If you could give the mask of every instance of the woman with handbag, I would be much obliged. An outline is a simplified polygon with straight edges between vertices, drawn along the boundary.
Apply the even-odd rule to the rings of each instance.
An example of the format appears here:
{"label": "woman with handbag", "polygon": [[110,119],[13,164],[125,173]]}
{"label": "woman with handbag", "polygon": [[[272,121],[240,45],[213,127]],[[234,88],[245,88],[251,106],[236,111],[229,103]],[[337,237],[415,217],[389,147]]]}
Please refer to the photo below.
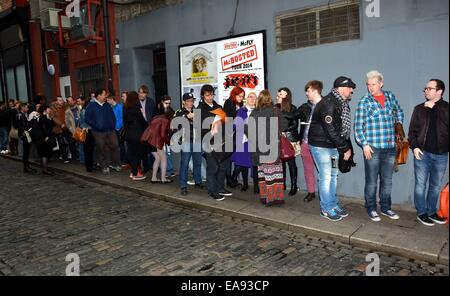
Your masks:
{"label": "woman with handbag", "polygon": [[[250,116],[256,125],[255,131],[259,131],[256,140],[255,146],[256,150],[252,155],[252,164],[258,168],[258,180],[260,201],[267,206],[284,203],[283,178],[283,169],[280,159],[278,146],[280,141],[280,127],[275,134],[275,139],[271,137],[271,118],[277,118],[278,109],[274,107],[271,94],[268,90],[264,90],[259,93],[256,108],[251,112]],[[265,151],[261,151],[260,147],[265,147],[268,143],[272,149]],[[263,131],[265,137],[260,136]],[[265,125],[261,126],[264,121]]]}
{"label": "woman with handbag", "polygon": [[280,127],[283,136],[285,136],[294,147],[295,153],[294,157],[290,159],[282,161],[283,170],[284,186],[285,191],[286,189],[286,162],[289,166],[289,170],[291,185],[291,189],[289,193],[291,196],[296,194],[298,190],[297,183],[298,169],[296,163],[296,158],[295,156],[300,155],[300,142],[301,138],[298,132],[298,119],[294,118],[290,118],[287,116],[295,112],[297,108],[292,103],[292,94],[289,88],[283,87],[278,90],[277,97],[277,102],[276,106],[281,112],[280,123]]}
{"label": "woman with handbag", "polygon": [[[170,107],[171,101],[171,97],[166,95],[162,97],[162,98],[157,108],[157,114],[150,123],[151,129],[148,144],[156,148],[156,152],[152,152],[155,159],[153,164],[152,177],[151,183],[171,183],[174,181],[171,179],[166,179],[167,163],[167,158],[164,149],[164,144],[170,145],[170,139],[169,135],[170,129],[170,122],[174,114],[174,110]],[[157,179],[158,168],[161,173],[161,178]]]}
{"label": "woman with handbag", "polygon": [[127,97],[124,104],[123,115],[123,127],[122,136],[127,144],[127,158],[131,166],[131,171],[130,178],[135,181],[142,180],[146,178],[138,168],[139,165],[143,160],[145,153],[145,145],[139,141],[143,133],[148,126],[143,114],[141,106],[139,102],[139,97],[137,93],[133,91],[127,93]]}

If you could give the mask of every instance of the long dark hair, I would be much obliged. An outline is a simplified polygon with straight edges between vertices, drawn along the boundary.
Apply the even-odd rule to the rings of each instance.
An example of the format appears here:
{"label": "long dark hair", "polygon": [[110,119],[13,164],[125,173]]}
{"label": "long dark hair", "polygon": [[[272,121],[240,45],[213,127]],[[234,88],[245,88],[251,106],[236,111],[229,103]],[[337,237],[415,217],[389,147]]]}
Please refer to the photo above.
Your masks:
{"label": "long dark hair", "polygon": [[283,88],[278,89],[278,92],[285,91],[287,94],[286,98],[283,98],[281,104],[281,110],[284,112],[291,112],[292,98],[292,94],[289,88],[285,87],[281,87]]}
{"label": "long dark hair", "polygon": [[128,109],[139,104],[139,97],[136,91],[131,91],[127,93],[127,98],[124,104],[124,108],[127,109]]}

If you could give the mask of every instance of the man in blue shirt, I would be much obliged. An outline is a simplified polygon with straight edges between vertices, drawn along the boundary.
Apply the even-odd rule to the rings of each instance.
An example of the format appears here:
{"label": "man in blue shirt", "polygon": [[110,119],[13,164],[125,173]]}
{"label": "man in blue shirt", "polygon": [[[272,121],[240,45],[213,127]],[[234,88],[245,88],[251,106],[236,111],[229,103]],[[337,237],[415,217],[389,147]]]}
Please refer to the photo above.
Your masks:
{"label": "man in blue shirt", "polygon": [[380,177],[380,198],[381,214],[395,220],[400,218],[391,208],[391,200],[392,180],[396,156],[394,123],[398,122],[402,123],[404,118],[404,113],[393,93],[389,91],[382,90],[384,79],[382,74],[377,71],[371,71],[366,74],[367,86],[369,93],[361,99],[357,107],[354,122],[354,129],[356,142],[363,148],[364,155],[365,175],[365,187],[364,191],[365,199],[365,206],[367,210],[369,218],[373,221],[379,221],[381,220],[377,212],[376,197],[377,192],[378,176]]}
{"label": "man in blue shirt", "polygon": [[117,136],[115,132],[116,120],[113,110],[110,105],[106,103],[106,99],[109,95],[105,89],[101,88],[95,92],[96,98],[90,102],[86,109],[85,116],[85,121],[91,128],[92,134],[95,140],[97,151],[97,159],[101,166],[103,174],[109,174],[111,168],[117,171],[121,170],[120,162],[119,147]]}
{"label": "man in blue shirt", "polygon": [[110,104],[113,110],[116,120],[116,122],[115,131],[118,139],[120,151],[120,160],[122,164],[126,164],[126,150],[125,146],[124,141],[121,137],[120,134],[123,127],[123,103],[121,102],[117,103],[114,97],[115,96],[109,96],[107,99],[108,104]]}

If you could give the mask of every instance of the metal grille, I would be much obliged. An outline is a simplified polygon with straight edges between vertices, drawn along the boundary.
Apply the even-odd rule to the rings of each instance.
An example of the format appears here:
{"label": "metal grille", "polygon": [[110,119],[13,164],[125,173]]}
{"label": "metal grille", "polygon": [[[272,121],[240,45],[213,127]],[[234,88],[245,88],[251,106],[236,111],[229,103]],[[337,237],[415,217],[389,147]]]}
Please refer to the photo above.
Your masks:
{"label": "metal grille", "polygon": [[359,2],[353,0],[309,9],[305,9],[290,13],[282,14],[276,17],[277,51],[299,48],[329,43],[356,39],[360,39],[360,27]]}
{"label": "metal grille", "polygon": [[101,87],[105,87],[106,83],[104,72],[104,64],[98,64],[82,68],[77,69],[77,73],[78,91],[79,95],[86,97],[89,95],[89,92],[94,91]]}

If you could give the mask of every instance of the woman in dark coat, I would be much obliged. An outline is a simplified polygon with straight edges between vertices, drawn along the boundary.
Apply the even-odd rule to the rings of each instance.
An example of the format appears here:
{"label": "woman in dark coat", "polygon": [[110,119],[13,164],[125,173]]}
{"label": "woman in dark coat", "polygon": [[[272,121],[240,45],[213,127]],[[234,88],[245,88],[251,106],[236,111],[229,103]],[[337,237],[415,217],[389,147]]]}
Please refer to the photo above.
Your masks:
{"label": "woman in dark coat", "polygon": [[[282,132],[291,143],[297,143],[299,148],[301,139],[298,130],[298,118],[288,118],[288,116],[295,112],[297,108],[292,104],[292,96],[291,92],[288,87],[283,87],[278,90],[276,107],[280,110],[282,115],[280,119],[280,124]],[[288,195],[295,195],[298,190],[297,181],[298,171],[296,163],[296,157],[282,162],[283,167],[284,185],[284,189],[286,189],[286,162],[289,166],[290,179],[291,183],[291,189]]]}
{"label": "woman in dark coat", "polygon": [[[245,92],[242,88],[238,87],[234,87],[230,93],[230,97],[226,100],[223,105],[223,109],[226,113],[226,117],[230,117],[233,121],[236,118],[237,112],[244,104],[243,101],[245,97]],[[232,177],[232,168],[231,161],[227,159],[226,170],[226,182],[228,187],[234,188],[238,185]],[[231,140],[235,141],[234,137],[228,136],[230,137],[225,138],[225,141]]]}
{"label": "woman in dark coat", "polygon": [[237,111],[237,115],[235,121],[234,121],[236,133],[236,143],[235,150],[232,156],[232,161],[234,162],[235,166],[232,176],[232,182],[236,184],[237,182],[237,177],[242,173],[243,184],[241,191],[245,192],[248,188],[248,169],[251,168],[253,169],[252,173],[254,182],[254,192],[259,193],[258,187],[257,176],[257,169],[252,163],[251,155],[249,151],[249,147],[248,138],[245,132],[245,127],[247,124],[248,118],[255,107],[256,103],[257,97],[254,92],[249,93],[246,101],[246,105],[241,108]]}
{"label": "woman in dark coat", "polygon": [[146,178],[138,169],[138,167],[145,155],[145,144],[140,143],[141,136],[148,126],[143,114],[143,110],[140,104],[138,94],[133,91],[127,93],[127,98],[124,105],[123,118],[124,127],[123,136],[128,145],[127,156],[131,166],[131,171],[130,178],[133,180],[143,180]]}
{"label": "woman in dark coat", "polygon": [[53,149],[56,145],[56,139],[52,132],[54,124],[53,120],[49,116],[50,108],[39,105],[36,111],[32,112],[29,117],[30,121],[30,126],[37,130],[29,132],[35,135],[34,141],[36,145],[38,155],[41,159],[41,164],[42,174],[47,175],[54,175],[54,172],[48,169],[48,161],[51,157]]}

